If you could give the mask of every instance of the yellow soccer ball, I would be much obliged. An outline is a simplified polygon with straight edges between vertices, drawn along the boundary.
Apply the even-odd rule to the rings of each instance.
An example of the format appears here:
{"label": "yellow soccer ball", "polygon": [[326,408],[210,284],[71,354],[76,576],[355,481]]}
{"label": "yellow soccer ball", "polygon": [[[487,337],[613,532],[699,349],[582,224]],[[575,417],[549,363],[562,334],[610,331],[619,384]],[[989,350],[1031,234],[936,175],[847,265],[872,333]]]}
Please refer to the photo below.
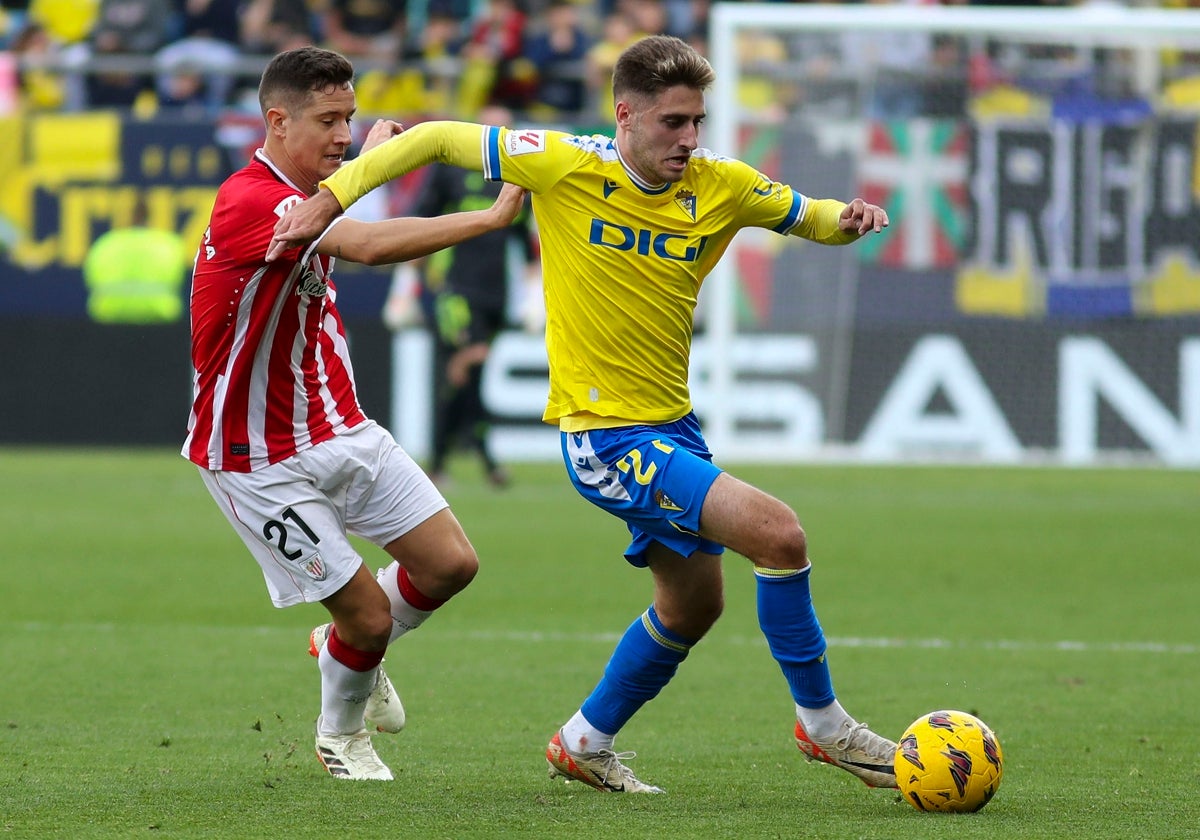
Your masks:
{"label": "yellow soccer ball", "polygon": [[990,728],[975,716],[961,711],[941,710],[921,716],[907,728],[900,739],[894,760],[897,784],[904,798],[918,810],[941,812],[976,812],[985,806],[997,792],[1003,775],[1003,754],[998,740]]}

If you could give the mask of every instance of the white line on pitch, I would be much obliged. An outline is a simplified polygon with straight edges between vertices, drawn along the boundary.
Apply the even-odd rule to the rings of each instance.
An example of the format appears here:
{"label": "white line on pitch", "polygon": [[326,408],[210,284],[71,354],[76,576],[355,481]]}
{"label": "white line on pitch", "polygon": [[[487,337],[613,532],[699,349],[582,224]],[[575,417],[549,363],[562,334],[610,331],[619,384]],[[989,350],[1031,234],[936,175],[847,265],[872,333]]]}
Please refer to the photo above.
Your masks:
{"label": "white line on pitch", "polygon": [[[830,647],[853,648],[993,650],[1016,651],[1100,652],[1193,655],[1200,653],[1200,645],[1182,644],[1151,641],[1143,642],[1085,642],[1068,640],[1052,641],[913,639],[848,637],[833,636],[827,639]],[[555,642],[564,641],[606,643],[615,643],[621,636],[615,633],[586,633],[501,631],[471,631],[467,632],[450,632],[450,636],[480,641]],[[705,644],[727,644],[737,646],[765,646],[765,640],[760,637],[714,635],[706,640]]]}
{"label": "white line on pitch", "polygon": [[[914,639],[882,637],[854,637],[832,636],[827,638],[828,644],[835,648],[986,650],[1027,652],[1040,651],[1074,653],[1124,653],[1186,655],[1200,655],[1200,645],[1159,641],[1091,642],[1068,640],[1049,641]],[[477,630],[473,631],[431,631],[442,638],[484,642],[525,642],[529,643],[562,642],[614,644],[621,638],[620,633],[574,633],[558,631],[507,631]],[[64,624],[34,621],[8,625],[29,632],[43,632],[50,630],[75,634],[112,633],[129,626],[109,622]],[[295,635],[296,629],[276,626],[205,626],[196,628],[208,632],[237,635],[251,633],[264,636]],[[762,636],[724,635],[717,631],[705,639],[704,646],[722,645],[763,647],[766,643]]]}

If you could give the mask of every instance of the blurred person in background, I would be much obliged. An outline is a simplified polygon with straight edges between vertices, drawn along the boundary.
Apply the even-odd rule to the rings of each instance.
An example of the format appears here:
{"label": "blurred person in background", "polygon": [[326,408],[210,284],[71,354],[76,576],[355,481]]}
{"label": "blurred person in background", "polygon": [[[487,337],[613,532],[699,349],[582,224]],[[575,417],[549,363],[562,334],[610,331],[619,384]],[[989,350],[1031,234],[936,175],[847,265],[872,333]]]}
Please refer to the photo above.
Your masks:
{"label": "blurred person in background", "polygon": [[483,10],[469,23],[469,35],[462,52],[465,61],[459,89],[460,108],[463,113],[475,114],[488,103],[498,103],[515,110],[523,110],[530,101],[536,81],[534,67],[523,54],[527,18],[517,0],[486,0]]}
{"label": "blurred person in background", "polygon": [[[152,55],[170,41],[173,34],[174,11],[170,0],[101,0],[94,25],[86,44],[78,46],[69,53],[72,64],[80,69],[96,58],[127,58],[135,60]],[[132,107],[143,96],[153,97],[153,75],[129,69],[117,69],[86,73],[82,70],[69,81],[69,99],[81,108]]]}
{"label": "blurred person in background", "polygon": [[363,74],[358,88],[360,106],[365,112],[409,115],[458,114],[462,106],[462,99],[457,94],[462,73],[459,58],[465,38],[465,23],[454,0],[434,0],[425,7],[421,25],[412,29],[413,35],[404,43],[401,64],[395,68],[388,66]]}
{"label": "blurred person in background", "polygon": [[601,36],[588,50],[585,57],[585,79],[589,95],[591,114],[594,118],[607,121],[611,120],[614,106],[612,91],[612,75],[617,61],[623,51],[642,37],[631,18],[623,12],[614,11],[603,18]]}
{"label": "blurred person in background", "polygon": [[180,320],[183,312],[182,292],[191,264],[192,250],[175,231],[150,227],[148,209],[144,199],[138,196],[127,225],[113,228],[95,240],[86,255],[82,268],[84,282],[88,293],[87,310],[94,322],[110,324],[120,323],[133,324],[170,323]]}
{"label": "blurred person in background", "polygon": [[18,32],[10,46],[13,55],[19,60],[29,60],[30,64],[17,72],[18,98],[20,106],[35,111],[49,111],[65,109],[68,105],[66,85],[60,73],[55,70],[39,67],[38,63],[44,62],[50,64],[61,59],[62,51],[44,27],[37,23],[29,22]]}
{"label": "blurred person in background", "polygon": [[158,72],[156,86],[160,106],[171,108],[193,108],[214,116],[230,103],[232,93],[237,83],[236,66],[241,56],[240,48],[242,0],[183,0],[180,38],[167,45],[156,54],[155,61]]}
{"label": "blurred person in background", "polygon": [[396,73],[397,64],[403,56],[408,29],[407,12],[408,0],[320,0],[319,26],[323,44],[357,62],[359,74],[356,89],[359,106],[364,114],[394,114],[413,113],[405,107],[404,92]]}
{"label": "blurred person in background", "polygon": [[[440,486],[447,484],[447,459],[461,440],[479,456],[488,483],[500,489],[510,484],[509,474],[496,462],[488,443],[491,419],[482,397],[482,374],[496,335],[506,326],[509,300],[524,291],[518,282],[537,273],[536,247],[528,213],[522,212],[510,227],[474,238],[422,260],[416,268],[431,299],[432,330],[436,344],[434,385],[436,398],[432,451],[427,473]],[[412,213],[429,218],[492,205],[502,188],[501,182],[484,180],[481,173],[443,164],[431,165]],[[487,124],[512,125],[513,114],[506,108],[491,105],[480,112],[479,119]],[[513,277],[513,249],[523,270],[522,278]]]}
{"label": "blurred person in background", "polygon": [[[17,0],[17,22],[25,28],[36,26],[42,30],[32,43],[22,47],[30,53],[54,60],[66,69],[60,77],[50,80],[43,78],[33,83],[33,87],[49,87],[45,92],[53,99],[61,97],[63,109],[76,112],[87,107],[87,65],[93,50],[88,40],[99,16],[99,2],[95,0],[26,0]],[[58,86],[60,93],[53,92],[52,88]],[[12,32],[14,38],[20,32]]]}
{"label": "blurred person in background", "polygon": [[524,48],[525,56],[536,71],[536,85],[529,114],[536,119],[570,119],[581,115],[587,103],[587,90],[585,78],[585,58],[593,42],[582,23],[579,3],[575,0],[551,0],[543,16],[529,27]]}
{"label": "blurred person in background", "polygon": [[321,16],[321,31],[328,47],[364,64],[367,69],[392,69],[402,54],[407,31],[407,0],[325,0]]}
{"label": "blurred person in background", "polygon": [[306,0],[251,0],[244,7],[240,16],[239,40],[244,53],[270,56],[317,42],[321,39],[315,23],[315,17]]}

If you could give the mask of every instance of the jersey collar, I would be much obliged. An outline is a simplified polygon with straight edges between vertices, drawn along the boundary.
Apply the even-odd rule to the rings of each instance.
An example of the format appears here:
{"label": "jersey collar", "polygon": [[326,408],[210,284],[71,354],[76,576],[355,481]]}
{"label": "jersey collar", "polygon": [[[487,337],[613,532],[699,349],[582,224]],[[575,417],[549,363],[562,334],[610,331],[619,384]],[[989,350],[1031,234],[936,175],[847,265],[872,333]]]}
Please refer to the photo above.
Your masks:
{"label": "jersey collar", "polygon": [[270,159],[263,148],[258,148],[254,154],[254,158],[268,167],[274,174],[277,178],[292,188],[302,193],[306,192],[291,181]]}
{"label": "jersey collar", "polygon": [[635,173],[633,169],[627,164],[618,145],[614,139],[613,146],[616,152],[617,156],[626,174],[638,190],[647,195],[654,196],[662,195],[669,191],[673,185],[671,182],[665,182],[659,185],[652,185]]}

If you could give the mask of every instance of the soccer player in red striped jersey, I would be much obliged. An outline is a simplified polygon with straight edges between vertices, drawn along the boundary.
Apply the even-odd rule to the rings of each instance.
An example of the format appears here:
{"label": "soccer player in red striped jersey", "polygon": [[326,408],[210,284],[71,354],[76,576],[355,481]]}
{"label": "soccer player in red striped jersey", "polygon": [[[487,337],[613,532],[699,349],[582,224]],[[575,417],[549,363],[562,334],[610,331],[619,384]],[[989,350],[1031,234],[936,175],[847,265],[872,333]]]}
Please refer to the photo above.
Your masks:
{"label": "soccer player in red striped jersey", "polygon": [[[506,187],[491,208],[433,218],[408,218],[369,222],[339,216],[311,243],[291,249],[269,264],[265,257],[277,220],[339,168],[351,144],[350,123],[356,109],[352,65],[338,53],[307,46],[277,55],[263,72],[258,94],[267,129],[264,146],[221,186],[196,259],[191,300],[193,401],[183,455],[196,464],[213,498],[261,566],[271,598],[277,607],[320,600],[333,620],[313,631],[309,644],[321,672],[321,711],[316,724],[316,753],[332,776],[351,779],[392,779],[391,771],[377,756],[365,725],[396,732],[404,725],[404,711],[381,665],[388,644],[415,627],[474,578],[479,558],[436,487],[386,431],[368,418],[359,404],[332,271],[338,258],[373,265],[412,259],[509,225],[522,207],[524,191]],[[394,561],[374,577],[347,536],[355,533],[383,548]],[[365,150],[401,132],[399,124],[380,119],[366,136]]]}

